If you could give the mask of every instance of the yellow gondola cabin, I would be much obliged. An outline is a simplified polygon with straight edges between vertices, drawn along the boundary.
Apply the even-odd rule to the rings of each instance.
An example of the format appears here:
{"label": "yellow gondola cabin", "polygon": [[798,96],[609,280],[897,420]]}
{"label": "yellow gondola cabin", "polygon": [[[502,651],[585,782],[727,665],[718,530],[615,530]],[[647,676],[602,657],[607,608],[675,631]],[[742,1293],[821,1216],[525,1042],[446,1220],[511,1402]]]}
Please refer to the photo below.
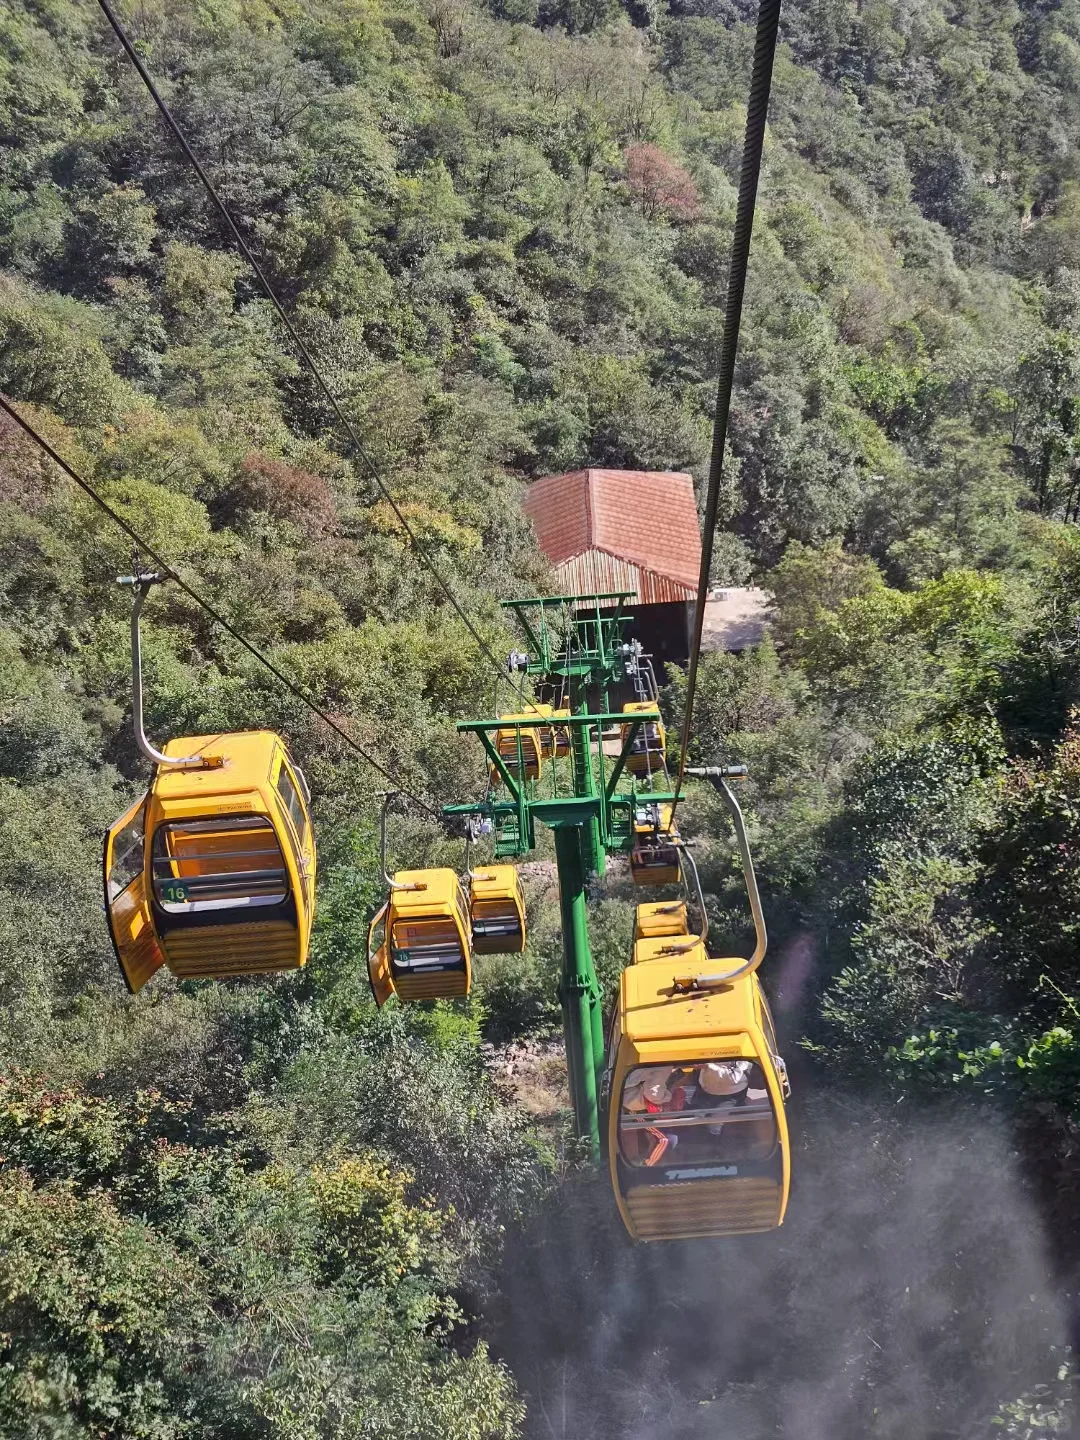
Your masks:
{"label": "yellow gondola cabin", "polygon": [[790,1182],[790,1151],[784,1104],[787,1087],[786,1069],[777,1052],[772,1019],[755,973],[742,973],[731,983],[717,977],[746,970],[746,961],[709,958],[700,939],[675,937],[642,938],[635,946],[635,962],[623,972],[603,1089],[607,1107],[607,1141],[610,1172],[619,1211],[632,1238],[647,1241],[731,1235],[774,1229],[784,1221]]}
{"label": "yellow gondola cabin", "polygon": [[157,766],[149,793],[116,821],[106,836],[104,863],[106,909],[115,949],[128,990],[135,994],[163,964],[180,978],[233,976],[296,969],[306,964],[314,911],[316,858],[305,783],[277,734],[263,731],[175,739],[163,751],[166,758],[193,757],[202,763],[182,768]]}
{"label": "yellow gondola cabin", "polygon": [[467,995],[471,987],[471,921],[467,901],[456,873],[448,868],[395,872],[389,897],[374,919],[369,930],[368,953],[369,978],[377,1004],[381,1007],[393,993],[405,1002]]}
{"label": "yellow gondola cabin", "polygon": [[[666,733],[663,723],[653,720],[641,724],[634,738],[626,763],[626,769],[635,774],[644,775],[663,768],[666,762]],[[635,701],[623,705],[623,714],[629,716],[640,713],[656,712],[657,707],[654,701]],[[621,743],[625,744],[631,729],[631,725],[625,722],[621,728]]]}
{"label": "yellow gondola cabin", "polygon": [[[494,742],[495,748],[506,768],[515,779],[521,778],[535,780],[540,777],[544,755],[541,743],[541,734],[551,732],[545,727],[518,728],[514,725],[496,730]],[[500,715],[500,720],[511,721],[534,719],[536,711],[528,713]],[[490,769],[492,784],[498,784],[501,780],[498,770],[492,765]]]}
{"label": "yellow gondola cabin", "polygon": [[687,905],[685,900],[641,904],[636,907],[633,940],[635,944],[640,940],[689,934]]}
{"label": "yellow gondola cabin", "polygon": [[473,948],[476,953],[519,953],[524,950],[526,941],[525,903],[517,868],[512,865],[491,865],[471,873],[469,879],[469,898]]}
{"label": "yellow gondola cabin", "polygon": [[635,814],[633,846],[630,857],[631,878],[637,885],[662,885],[679,883],[681,876],[678,830],[673,822],[671,804],[650,804],[638,808]]}

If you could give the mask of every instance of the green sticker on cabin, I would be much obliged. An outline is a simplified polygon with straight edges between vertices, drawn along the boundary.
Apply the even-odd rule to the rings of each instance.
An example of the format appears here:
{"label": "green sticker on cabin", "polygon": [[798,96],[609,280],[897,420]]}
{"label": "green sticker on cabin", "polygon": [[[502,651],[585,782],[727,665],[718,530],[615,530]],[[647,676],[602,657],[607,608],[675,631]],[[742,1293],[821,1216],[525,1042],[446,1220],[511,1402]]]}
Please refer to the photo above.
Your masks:
{"label": "green sticker on cabin", "polygon": [[169,881],[162,886],[162,897],[165,903],[179,904],[188,902],[190,895],[189,887],[184,883],[177,881]]}

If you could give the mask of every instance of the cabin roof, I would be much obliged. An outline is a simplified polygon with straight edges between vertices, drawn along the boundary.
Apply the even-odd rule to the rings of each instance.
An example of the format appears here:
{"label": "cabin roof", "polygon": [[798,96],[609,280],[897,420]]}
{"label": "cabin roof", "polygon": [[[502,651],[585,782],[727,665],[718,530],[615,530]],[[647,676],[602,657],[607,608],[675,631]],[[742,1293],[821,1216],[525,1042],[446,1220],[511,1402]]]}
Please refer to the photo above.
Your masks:
{"label": "cabin roof", "polygon": [[416,890],[396,889],[392,892],[393,907],[400,914],[425,910],[437,906],[454,905],[459,881],[456,872],[449,868],[433,868],[435,869],[397,871],[393,876],[395,886],[421,884],[426,888]]}
{"label": "cabin roof", "polygon": [[203,769],[157,768],[153,782],[153,791],[160,800],[176,800],[190,795],[199,796],[229,795],[256,790],[268,784],[275,748],[280,744],[279,737],[270,730],[176,738],[166,743],[162,752],[168,757],[199,756],[223,758],[224,764]]}
{"label": "cabin roof", "polygon": [[[673,978],[698,973],[721,973],[745,963],[737,957],[711,958],[692,952],[639,961],[622,972],[623,1021],[626,1034],[635,1042],[715,1035],[736,1037],[752,1031],[756,1024],[752,975],[748,975],[732,984],[683,995],[673,993]],[[681,944],[680,936],[638,941],[638,954]]]}

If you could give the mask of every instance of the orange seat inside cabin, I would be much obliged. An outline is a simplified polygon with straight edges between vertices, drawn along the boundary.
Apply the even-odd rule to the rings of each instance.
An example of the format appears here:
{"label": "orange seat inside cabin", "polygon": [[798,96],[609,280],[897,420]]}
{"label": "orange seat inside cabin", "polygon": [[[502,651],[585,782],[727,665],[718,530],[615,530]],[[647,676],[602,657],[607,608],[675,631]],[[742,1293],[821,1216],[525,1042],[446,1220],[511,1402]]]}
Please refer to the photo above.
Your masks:
{"label": "orange seat inside cabin", "polygon": [[389,971],[395,993],[404,1001],[453,997],[468,994],[471,984],[471,927],[467,906],[457,874],[448,868],[395,872],[386,924]]}

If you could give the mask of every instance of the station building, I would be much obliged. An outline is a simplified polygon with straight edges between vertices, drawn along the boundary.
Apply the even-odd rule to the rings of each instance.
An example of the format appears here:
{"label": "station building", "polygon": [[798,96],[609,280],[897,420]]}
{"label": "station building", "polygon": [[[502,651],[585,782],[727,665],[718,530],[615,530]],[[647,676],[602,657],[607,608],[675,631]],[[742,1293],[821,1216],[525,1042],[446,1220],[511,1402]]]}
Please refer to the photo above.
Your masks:
{"label": "station building", "polygon": [[689,654],[690,630],[701,557],[699,524],[692,477],[686,473],[590,468],[542,477],[527,490],[524,507],[535,528],[540,546],[557,573],[560,594],[591,594],[626,591],[632,595],[626,607],[634,616],[633,632],[658,665],[686,663]]}

